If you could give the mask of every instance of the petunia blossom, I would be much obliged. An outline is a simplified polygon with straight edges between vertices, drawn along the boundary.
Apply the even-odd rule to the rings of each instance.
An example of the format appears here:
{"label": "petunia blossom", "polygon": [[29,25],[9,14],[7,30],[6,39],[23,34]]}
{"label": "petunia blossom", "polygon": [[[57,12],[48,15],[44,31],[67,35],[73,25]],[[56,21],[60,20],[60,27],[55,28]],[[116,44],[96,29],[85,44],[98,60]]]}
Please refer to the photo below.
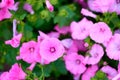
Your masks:
{"label": "petunia blossom", "polygon": [[20,45],[20,41],[22,37],[22,33],[18,34],[18,33],[16,29],[17,25],[17,20],[14,19],[13,22],[13,38],[10,40],[5,41],[5,44],[11,45],[12,47],[16,48]]}
{"label": "petunia blossom", "polygon": [[104,66],[101,68],[101,72],[102,71],[107,74],[107,76],[109,79],[110,80],[117,75],[117,70],[107,65],[108,66]]}
{"label": "petunia blossom", "polygon": [[71,33],[72,38],[75,39],[79,40],[83,40],[89,36],[90,30],[91,29],[93,25],[92,21],[90,21],[85,18],[84,17],[81,21],[77,22],[73,21],[70,25]]}
{"label": "petunia blossom", "polygon": [[117,12],[115,13],[120,14],[120,0],[110,0],[113,1],[109,9],[109,12]]}
{"label": "petunia blossom", "polygon": [[80,75],[86,70],[86,66],[83,64],[84,58],[82,55],[78,55],[77,53],[70,53],[72,54],[68,54],[64,56],[65,65],[67,70],[69,71],[74,75]]}
{"label": "petunia blossom", "polygon": [[15,48],[16,48],[20,45],[20,41],[22,37],[22,34],[17,34],[19,35],[15,36],[10,40],[5,41],[5,44],[10,45]]}
{"label": "petunia blossom", "polygon": [[34,14],[34,11],[31,5],[27,3],[25,3],[23,7],[23,9],[27,11],[31,14]]}
{"label": "petunia blossom", "polygon": [[65,51],[65,50],[61,42],[56,38],[47,38],[43,40],[40,45],[40,54],[42,58],[48,61],[52,62],[63,56],[63,55]]}
{"label": "petunia blossom", "polygon": [[87,16],[95,18],[98,16],[88,10],[83,8],[82,7],[81,14],[84,14],[82,15]]}
{"label": "petunia blossom", "polygon": [[110,59],[119,60],[120,62],[120,55],[119,57],[120,51],[120,41],[119,43],[120,39],[120,34],[116,34],[118,33],[114,34],[114,37],[113,35],[111,42],[110,40],[106,48],[107,55]]}
{"label": "petunia blossom", "polygon": [[46,6],[49,11],[52,12],[54,11],[54,7],[50,2],[49,0],[45,0]]}
{"label": "petunia blossom", "polygon": [[16,80],[19,79],[17,80],[24,79],[25,79],[26,73],[22,70],[21,65],[20,65],[16,63],[16,65],[15,63],[9,71],[9,76],[10,80]]}
{"label": "petunia blossom", "polygon": [[[93,40],[98,43],[102,43],[110,39],[112,35],[112,32],[107,24],[103,22],[97,22],[99,23],[95,23],[92,28],[90,32],[90,38]],[[103,37],[103,35],[104,35],[104,36]]]}
{"label": "petunia blossom", "polygon": [[98,65],[93,65],[89,67],[88,67],[86,71],[85,72],[84,74],[83,72],[82,79],[83,80],[91,80],[92,76],[93,78],[94,76],[95,75],[97,70],[98,70]]}
{"label": "petunia blossom", "polygon": [[33,63],[37,61],[35,59],[34,56],[36,54],[40,52],[37,52],[37,48],[36,45],[37,47],[37,42],[33,41],[31,41],[23,43],[21,47],[20,48],[20,52],[19,56],[17,56],[18,61],[20,59],[21,59],[28,63]]}
{"label": "petunia blossom", "polygon": [[22,71],[21,65],[20,65],[16,63],[13,65],[12,64],[12,68],[8,71],[10,72],[5,72],[1,74],[0,79],[1,80],[25,80],[26,74],[23,70]]}
{"label": "petunia blossom", "polygon": [[94,44],[90,50],[90,52],[89,50],[90,56],[87,56],[85,59],[85,63],[88,64],[92,64],[92,65],[96,64],[100,61],[104,54],[104,52],[102,46],[98,44]]}

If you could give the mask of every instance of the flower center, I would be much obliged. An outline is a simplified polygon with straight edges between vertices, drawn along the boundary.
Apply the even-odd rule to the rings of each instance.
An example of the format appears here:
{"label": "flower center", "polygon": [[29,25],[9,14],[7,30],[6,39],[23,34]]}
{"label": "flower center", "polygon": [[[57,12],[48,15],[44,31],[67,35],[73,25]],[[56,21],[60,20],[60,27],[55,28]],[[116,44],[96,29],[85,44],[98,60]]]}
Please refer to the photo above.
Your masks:
{"label": "flower center", "polygon": [[120,0],[116,0],[116,3],[119,4],[120,2]]}
{"label": "flower center", "polygon": [[87,29],[83,28],[82,27],[81,32],[83,32]]}
{"label": "flower center", "polygon": [[12,3],[8,0],[7,1],[7,5],[10,5]]}
{"label": "flower center", "polygon": [[100,27],[100,32],[105,32],[105,29],[101,28]]}
{"label": "flower center", "polygon": [[82,62],[78,59],[76,59],[76,64],[80,65],[79,64]]}
{"label": "flower center", "polygon": [[54,47],[50,47],[50,52],[53,53],[56,51]]}
{"label": "flower center", "polygon": [[96,53],[92,56],[95,58],[97,58],[99,54],[97,53]]}
{"label": "flower center", "polygon": [[30,47],[29,49],[30,53],[34,52],[34,47]]}

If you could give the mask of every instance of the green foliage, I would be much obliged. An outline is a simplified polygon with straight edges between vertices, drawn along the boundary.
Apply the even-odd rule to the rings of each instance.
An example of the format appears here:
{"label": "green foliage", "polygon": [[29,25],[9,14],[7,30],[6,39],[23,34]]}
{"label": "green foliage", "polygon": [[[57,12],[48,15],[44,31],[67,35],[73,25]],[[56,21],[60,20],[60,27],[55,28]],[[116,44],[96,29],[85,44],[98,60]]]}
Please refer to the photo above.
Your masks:
{"label": "green foliage", "polygon": [[94,77],[90,79],[93,80],[108,80],[107,76],[106,75],[106,74],[101,71],[98,71]]}

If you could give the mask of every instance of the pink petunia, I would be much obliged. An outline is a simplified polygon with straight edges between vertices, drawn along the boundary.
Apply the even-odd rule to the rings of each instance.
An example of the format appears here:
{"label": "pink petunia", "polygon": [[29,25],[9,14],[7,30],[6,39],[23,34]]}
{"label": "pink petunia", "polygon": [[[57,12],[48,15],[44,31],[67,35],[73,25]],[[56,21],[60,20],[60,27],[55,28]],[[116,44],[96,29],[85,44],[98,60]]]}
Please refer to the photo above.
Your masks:
{"label": "pink petunia", "polygon": [[120,14],[120,0],[110,0],[113,1],[109,9],[109,12],[117,12],[115,13]]}
{"label": "pink petunia", "polygon": [[96,64],[100,61],[104,54],[104,51],[101,45],[97,44],[94,44],[90,50],[90,52],[89,50],[90,56],[87,56],[85,60],[85,63],[88,64],[92,64],[92,65]]}
{"label": "pink petunia", "polygon": [[16,63],[16,65],[15,63],[9,71],[9,76],[10,80],[16,80],[25,79],[26,73],[22,70],[21,65],[20,65]]}
{"label": "pink petunia", "polygon": [[16,59],[21,59],[28,63],[32,63],[36,62],[35,57],[34,59],[35,54],[39,54],[39,52],[37,50],[38,46],[37,48],[37,42],[33,41],[31,41],[23,43],[20,49],[20,55],[16,57],[18,58]]}
{"label": "pink petunia", "polygon": [[98,16],[88,10],[83,8],[82,7],[81,14],[84,14],[82,15],[87,16],[95,18]]}
{"label": "pink petunia", "polygon": [[54,7],[50,2],[49,0],[45,0],[46,6],[49,11],[52,12],[54,11]]}
{"label": "pink petunia", "polygon": [[65,50],[61,42],[56,38],[47,38],[43,40],[40,45],[40,54],[42,58],[48,61],[52,62],[56,60],[61,57],[62,57],[62,56],[65,51]]}
{"label": "pink petunia", "polygon": [[31,14],[34,14],[34,11],[31,5],[27,3],[25,3],[23,7],[23,9],[27,11]]}
{"label": "pink petunia", "polygon": [[1,8],[0,11],[0,21],[4,20],[5,19],[11,18],[12,15],[7,8],[3,7],[5,8]]}
{"label": "pink petunia", "polygon": [[101,72],[102,71],[107,74],[107,76],[109,79],[110,80],[117,75],[117,73],[116,69],[113,68],[107,65],[108,66],[104,66],[101,68]]}
{"label": "pink petunia", "polygon": [[113,3],[114,0],[88,0],[88,5],[91,10],[96,12],[100,12],[103,13],[108,11],[110,7]]}
{"label": "pink petunia", "polygon": [[98,70],[98,65],[93,65],[89,67],[88,67],[86,71],[85,72],[84,74],[83,72],[82,79],[83,80],[91,80],[92,76],[93,78],[94,76],[95,75],[97,70]]}
{"label": "pink petunia", "polygon": [[[97,22],[99,23],[95,23],[93,26],[93,27],[90,32],[90,38],[96,42],[101,43],[102,43],[110,39],[112,35],[112,32],[107,24],[103,22]],[[104,36],[103,37],[103,35],[104,35]]]}
{"label": "pink petunia", "polygon": [[120,51],[120,34],[116,34],[118,33],[114,34],[114,37],[113,35],[111,42],[110,40],[106,48],[107,55],[110,59],[119,60],[120,60],[120,55],[119,57]]}
{"label": "pink petunia", "polygon": [[16,63],[13,65],[12,64],[12,68],[8,71],[10,72],[5,72],[1,74],[0,79],[1,80],[25,80],[26,74],[23,70],[22,71],[21,65],[20,65]]}
{"label": "pink petunia", "polygon": [[19,47],[21,38],[22,38],[22,34],[17,34],[19,35],[15,36],[10,40],[5,41],[5,44],[10,45],[15,48]]}
{"label": "pink petunia", "polygon": [[18,34],[18,33],[16,29],[17,25],[17,20],[14,19],[13,22],[13,38],[10,40],[5,41],[5,44],[11,45],[12,47],[16,48],[20,45],[20,41],[22,37],[22,33]]}
{"label": "pink petunia", "polygon": [[72,34],[71,35],[73,39],[82,40],[83,40],[89,36],[90,29],[91,29],[93,25],[92,21],[90,21],[85,18],[82,19],[82,20],[78,22],[74,22],[74,20],[70,25],[71,32]]}
{"label": "pink petunia", "polygon": [[78,53],[70,53],[72,54],[68,54],[64,56],[65,65],[67,70],[69,71],[74,75],[79,75],[83,73],[86,69],[86,66],[82,63],[84,59],[85,58],[81,55],[76,54]]}
{"label": "pink petunia", "polygon": [[69,26],[65,26],[59,27],[61,26],[56,25],[54,29],[59,33],[64,35],[70,32],[70,27]]}

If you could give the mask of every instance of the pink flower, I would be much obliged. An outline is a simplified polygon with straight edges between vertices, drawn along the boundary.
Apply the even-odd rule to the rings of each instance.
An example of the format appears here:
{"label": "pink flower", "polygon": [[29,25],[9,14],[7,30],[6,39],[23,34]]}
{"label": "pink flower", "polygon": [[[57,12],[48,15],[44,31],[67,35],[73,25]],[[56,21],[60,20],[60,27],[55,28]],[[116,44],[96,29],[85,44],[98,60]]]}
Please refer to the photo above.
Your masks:
{"label": "pink flower", "polygon": [[87,16],[95,18],[98,16],[88,10],[83,8],[82,7],[81,13],[85,16]]}
{"label": "pink flower", "polygon": [[33,41],[28,41],[30,42],[23,43],[20,49],[20,55],[16,58],[18,59],[22,59],[26,62],[28,63],[32,63],[36,62],[35,58],[34,57],[36,54],[40,54],[39,53],[37,50],[38,46],[37,48],[37,42]]}
{"label": "pink flower", "polygon": [[104,66],[101,68],[101,72],[102,71],[107,74],[107,76],[109,79],[110,80],[117,75],[117,71],[113,68],[107,65],[108,66]]}
{"label": "pink flower", "polygon": [[119,57],[120,51],[120,41],[119,43],[120,39],[120,34],[116,34],[118,33],[114,34],[114,35],[111,40],[112,41],[109,41],[108,45],[106,47],[107,56],[111,59],[118,60],[120,60],[120,55]]}
{"label": "pink flower", "polygon": [[20,65],[16,63],[15,63],[9,71],[10,72],[5,72],[0,76],[0,80],[24,80],[26,75],[26,73],[22,70],[21,65]]}
{"label": "pink flower", "polygon": [[91,10],[97,12],[102,12],[103,13],[108,11],[110,7],[113,3],[114,0],[88,0],[88,5]]}
{"label": "pink flower", "polygon": [[2,2],[0,4],[0,8],[1,8],[5,7],[9,9],[14,6],[14,0],[2,0]]}
{"label": "pink flower", "polygon": [[49,0],[46,0],[46,6],[50,12],[53,12],[54,8],[52,4],[51,4]]}
{"label": "pink flower", "polygon": [[15,36],[10,40],[5,41],[5,44],[9,45],[8,44],[15,48],[19,47],[21,38],[22,38],[22,34],[17,34],[19,35]]}
{"label": "pink flower", "polygon": [[93,78],[94,76],[95,75],[97,70],[98,70],[98,66],[97,65],[93,65],[93,66],[88,67],[86,71],[85,72],[84,74],[83,72],[82,79],[83,80],[91,80],[92,76]]}
{"label": "pink flower", "polygon": [[70,32],[70,27],[66,26],[59,27],[61,26],[56,25],[54,29],[59,33],[64,35]]}
{"label": "pink flower", "polygon": [[62,57],[62,56],[65,51],[65,50],[61,42],[56,38],[47,38],[43,40],[40,45],[40,54],[42,58],[48,61],[52,62],[56,60],[61,57]]}
{"label": "pink flower", "polygon": [[31,5],[27,3],[25,3],[23,7],[23,9],[29,12],[30,14],[34,14],[34,10],[33,10]]}
{"label": "pink flower", "polygon": [[[98,22],[97,24],[96,22],[91,30],[90,34],[90,38],[96,42],[101,43],[102,43],[110,39],[112,35],[112,32],[107,24],[103,22]],[[104,35],[104,36],[103,37],[103,35]]]}
{"label": "pink flower", "polygon": [[4,20],[5,19],[11,18],[12,15],[7,8],[1,8],[0,11],[0,21]]}
{"label": "pink flower", "polygon": [[90,54],[89,58],[88,55],[85,60],[85,63],[88,64],[92,64],[92,65],[96,64],[100,61],[104,54],[103,47],[102,49],[101,45],[98,44],[94,44],[89,52]]}
{"label": "pink flower", "polygon": [[81,62],[85,59],[84,58],[82,55],[78,55],[77,53],[72,53],[70,54],[64,56],[64,57],[66,69],[71,72],[71,73],[75,75],[79,75],[83,73],[86,69],[85,65]]}
{"label": "pink flower", "polygon": [[93,23],[85,18],[84,18],[79,22],[78,23],[73,21],[70,25],[71,33],[73,34],[71,34],[73,39],[83,40],[88,37],[90,29],[91,28],[92,28]]}
{"label": "pink flower", "polygon": [[120,14],[120,0],[111,0],[113,1],[110,7],[109,12],[117,12],[115,13]]}
{"label": "pink flower", "polygon": [[21,32],[19,35],[16,29],[17,25],[17,22],[14,18],[13,23],[13,38],[10,40],[5,41],[5,44],[8,44],[15,48],[16,48],[20,45],[20,41],[22,37],[22,36]]}
{"label": "pink flower", "polygon": [[18,65],[17,63],[13,65],[9,72],[9,78],[12,80],[16,80],[25,79],[26,74],[24,72],[21,67],[21,65]]}

